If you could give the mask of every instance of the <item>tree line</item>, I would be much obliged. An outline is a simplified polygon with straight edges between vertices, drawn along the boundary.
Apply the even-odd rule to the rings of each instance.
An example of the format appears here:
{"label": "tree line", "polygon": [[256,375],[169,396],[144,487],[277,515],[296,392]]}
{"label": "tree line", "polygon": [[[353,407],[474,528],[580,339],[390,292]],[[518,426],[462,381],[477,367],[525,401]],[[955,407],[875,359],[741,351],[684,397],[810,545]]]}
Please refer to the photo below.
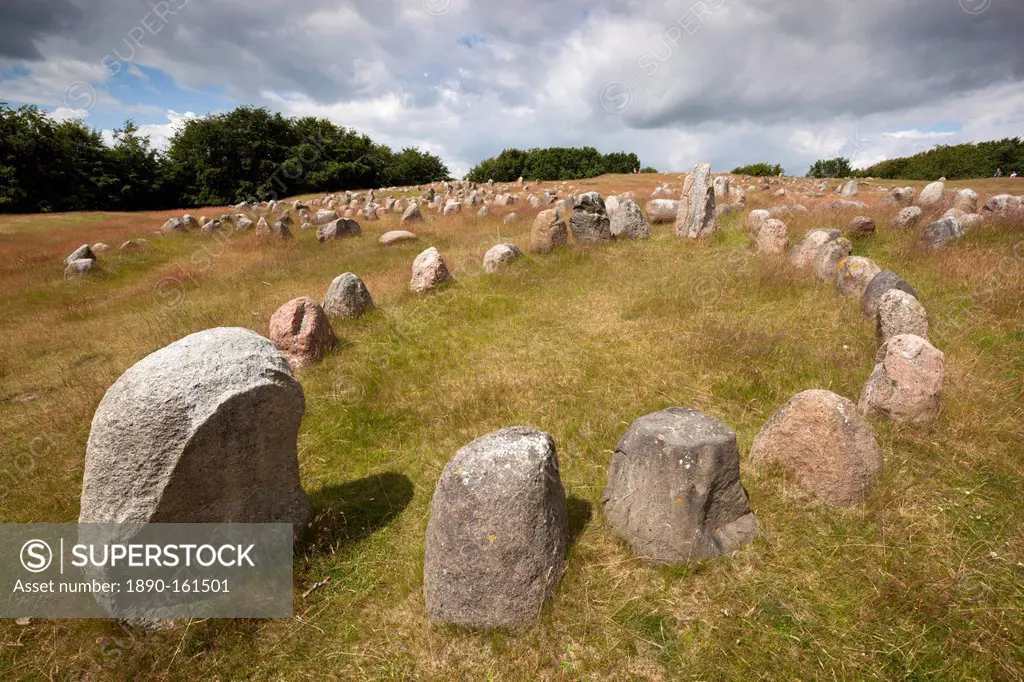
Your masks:
{"label": "tree line", "polygon": [[954,145],[938,145],[929,150],[911,156],[884,160],[869,167],[857,170],[852,168],[849,159],[842,157],[815,161],[806,175],[810,178],[871,177],[883,179],[934,180],[940,177],[958,179],[992,177],[1000,168],[1006,176],[1015,171],[1019,174],[1024,174],[1024,143],[1019,137],[998,140]]}
{"label": "tree line", "polygon": [[644,172],[658,172],[650,167],[641,169],[640,160],[635,153],[618,152],[603,154],[593,147],[572,148],[558,147],[523,149],[507,148],[496,156],[485,159],[470,170],[466,178],[475,182],[485,182],[492,179],[497,182],[513,182],[521,177],[531,180],[565,180],[587,178],[609,173],[632,173],[638,169]]}
{"label": "tree line", "polygon": [[263,108],[241,106],[229,112],[187,120],[173,135],[166,150],[156,150],[131,119],[113,133],[113,144],[106,145],[100,133],[77,120],[55,121],[36,106],[13,108],[0,101],[0,212],[22,212],[94,210],[147,210],[186,206],[230,205],[243,201],[267,200],[305,193],[419,184],[450,178],[449,170],[437,156],[410,147],[397,152],[357,132],[316,117],[286,117]]}

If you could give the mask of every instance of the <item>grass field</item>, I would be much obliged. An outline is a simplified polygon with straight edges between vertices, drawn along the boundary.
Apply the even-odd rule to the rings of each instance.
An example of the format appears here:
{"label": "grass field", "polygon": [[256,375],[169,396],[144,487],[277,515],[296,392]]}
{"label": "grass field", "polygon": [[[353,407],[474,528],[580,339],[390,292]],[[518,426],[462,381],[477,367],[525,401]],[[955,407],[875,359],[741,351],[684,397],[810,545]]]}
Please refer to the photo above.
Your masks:
{"label": "grass field", "polygon": [[[0,622],[0,678],[7,680],[465,679],[470,680],[881,679],[1024,680],[1024,236],[1021,225],[992,220],[941,253],[918,248],[919,229],[896,233],[888,227],[896,210],[865,189],[866,210],[789,215],[792,244],[812,227],[842,227],[859,212],[876,218],[879,234],[854,244],[854,253],[871,257],[913,283],[930,315],[932,341],[947,355],[946,391],[940,420],[925,426],[871,422],[886,458],[884,476],[865,504],[846,512],[815,505],[780,475],[751,468],[745,454],[759,428],[793,393],[824,387],[856,401],[871,370],[876,347],[874,324],[860,313],[860,304],[779,260],[752,253],[742,211],[721,221],[724,229],[705,244],[675,239],[670,225],[653,226],[653,239],[526,257],[496,276],[482,273],[481,256],[496,242],[526,244],[534,211],[518,203],[519,222],[502,227],[500,209],[487,218],[430,216],[418,243],[383,249],[376,237],[397,225],[397,216],[363,224],[364,237],[320,245],[309,231],[286,243],[263,243],[251,235],[161,238],[150,235],[173,213],[0,216],[0,521],[76,521],[85,447],[93,412],[108,386],[136,360],[190,333],[215,326],[243,326],[264,334],[278,306],[302,294],[321,299],[332,278],[349,270],[363,277],[379,309],[358,321],[334,321],[342,345],[317,366],[297,373],[307,399],[298,447],[303,484],[315,506],[314,540],[295,557],[295,619],[258,621],[200,620],[171,631],[142,635],[108,621]],[[428,625],[422,594],[423,541],[432,489],[445,462],[462,444],[501,427],[523,424],[549,431],[557,442],[574,537],[566,574],[551,605],[528,631],[479,633]],[[732,426],[739,434],[742,474],[762,535],[737,553],[681,568],[653,568],[635,559],[607,529],[598,506],[612,450],[632,419],[672,405],[696,408]],[[444,254],[458,281],[430,296],[407,292],[412,259],[432,244]],[[96,276],[64,282],[62,259],[80,244],[99,241],[113,245]],[[679,180],[667,175],[609,176],[575,183],[579,191],[635,191],[642,206],[658,182]],[[958,182],[983,194],[1024,194],[1024,178]],[[122,257],[115,250],[122,240],[149,235],[152,250]],[[753,192],[746,210],[771,204],[767,193]],[[303,598],[308,587],[329,575],[330,583]]]}

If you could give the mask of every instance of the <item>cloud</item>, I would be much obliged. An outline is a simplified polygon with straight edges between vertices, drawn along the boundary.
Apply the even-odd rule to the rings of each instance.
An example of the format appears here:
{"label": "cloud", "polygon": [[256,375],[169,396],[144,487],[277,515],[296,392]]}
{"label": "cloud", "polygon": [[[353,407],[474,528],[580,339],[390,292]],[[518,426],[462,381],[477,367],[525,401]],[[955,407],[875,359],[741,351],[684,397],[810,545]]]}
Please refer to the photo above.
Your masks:
{"label": "cloud", "polygon": [[[436,152],[458,173],[509,146],[594,145],[603,151],[636,150],[645,164],[680,171],[705,158],[721,169],[760,160],[782,163],[790,173],[802,173],[815,159],[844,155],[856,165],[921,150],[932,144],[1017,135],[1024,119],[1024,3],[1004,0],[972,14],[954,0],[879,0],[764,3],[753,0],[519,0],[515,3],[460,0],[276,0],[166,1],[177,10],[154,23],[151,6],[114,0],[75,0],[76,13],[59,0],[46,0],[23,12],[21,45],[3,53],[22,71],[3,80],[6,97],[55,107],[82,108],[78,101],[61,101],[68,82],[96,70],[105,55],[131,53],[128,82],[161,111],[193,108],[138,75],[162,74],[187,93],[219,92],[230,103],[264,105],[287,114],[324,116],[396,147],[417,146]],[[127,113],[122,92],[96,86],[96,109]],[[172,122],[162,115],[145,121],[163,141]]]}

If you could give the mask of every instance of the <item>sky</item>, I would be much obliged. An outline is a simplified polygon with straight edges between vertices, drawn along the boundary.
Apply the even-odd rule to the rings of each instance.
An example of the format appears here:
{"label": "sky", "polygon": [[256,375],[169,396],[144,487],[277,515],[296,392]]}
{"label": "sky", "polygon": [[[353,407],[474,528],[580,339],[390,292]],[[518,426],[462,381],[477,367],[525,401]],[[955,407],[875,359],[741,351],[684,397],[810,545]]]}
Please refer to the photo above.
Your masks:
{"label": "sky", "polygon": [[249,104],[295,116],[318,115],[398,149],[412,145],[438,155],[458,178],[479,161],[509,147],[594,146],[603,152],[630,151],[661,171],[682,171],[703,160],[719,171],[758,161],[781,163],[789,174],[803,175],[816,159],[846,156],[858,167],[942,145],[1024,135],[1024,0],[355,0],[0,0],[0,102],[38,105],[57,119],[76,118],[109,136],[130,117],[157,146],[164,146],[180,121]]}

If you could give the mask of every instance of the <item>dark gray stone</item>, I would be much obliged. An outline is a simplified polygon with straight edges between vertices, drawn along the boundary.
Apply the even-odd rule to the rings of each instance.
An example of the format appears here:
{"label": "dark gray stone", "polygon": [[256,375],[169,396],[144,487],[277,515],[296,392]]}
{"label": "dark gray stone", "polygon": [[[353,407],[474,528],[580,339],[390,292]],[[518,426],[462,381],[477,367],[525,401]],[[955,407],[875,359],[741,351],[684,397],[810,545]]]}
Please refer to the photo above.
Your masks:
{"label": "dark gray stone", "polygon": [[564,490],[560,479],[555,443],[550,435],[528,427],[513,427],[484,436],[461,448],[444,468],[434,493],[427,527],[424,572],[424,593],[429,620],[476,628],[521,627],[536,619],[545,601],[553,595],[564,571],[569,532]]}
{"label": "dark gray stone", "polygon": [[877,312],[879,300],[888,290],[898,289],[906,292],[915,297],[917,296],[916,291],[893,271],[889,270],[882,270],[870,281],[862,297],[862,310],[864,315],[873,319]]}
{"label": "dark gray stone", "polygon": [[656,563],[676,564],[713,557],[732,551],[757,536],[757,524],[739,477],[739,455],[735,432],[727,426],[694,410],[675,407],[642,417],[633,422],[619,443],[609,468],[607,486],[602,497],[604,514],[614,533],[628,542],[636,555]]}
{"label": "dark gray stone", "polygon": [[597,192],[589,192],[580,195],[577,203],[573,208],[570,220],[570,228],[576,243],[609,241],[612,237],[611,224],[603,200]]}
{"label": "dark gray stone", "polygon": [[326,293],[322,307],[328,316],[350,318],[358,318],[375,307],[372,298],[363,281],[355,273],[348,272],[337,277],[333,280]]}
{"label": "dark gray stone", "polygon": [[351,237],[357,237],[362,235],[360,224],[354,220],[346,218],[338,218],[317,228],[317,240],[322,243],[330,240]]}
{"label": "dark gray stone", "polygon": [[950,243],[964,236],[963,228],[955,218],[947,217],[934,222],[928,225],[925,229],[922,235],[922,244],[927,247],[933,249],[939,249],[944,248]]}

